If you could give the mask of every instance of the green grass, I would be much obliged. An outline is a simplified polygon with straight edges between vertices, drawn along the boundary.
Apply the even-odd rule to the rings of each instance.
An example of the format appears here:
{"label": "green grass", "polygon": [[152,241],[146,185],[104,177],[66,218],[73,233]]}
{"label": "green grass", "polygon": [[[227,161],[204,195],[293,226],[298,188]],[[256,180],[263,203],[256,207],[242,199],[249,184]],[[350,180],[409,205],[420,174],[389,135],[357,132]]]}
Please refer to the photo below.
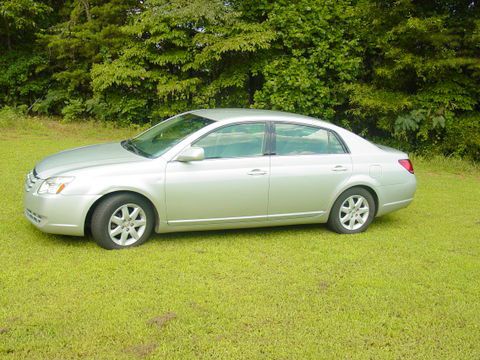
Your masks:
{"label": "green grass", "polygon": [[135,129],[104,128],[101,124],[60,124],[43,118],[1,128],[0,165],[0,192],[2,199],[0,210],[0,359],[127,359],[134,358],[184,359],[197,358],[245,359],[371,359],[375,358],[480,359],[480,173],[478,167],[456,160],[414,159],[419,184],[416,199],[409,208],[377,219],[365,234],[339,237],[320,225],[278,228],[157,235],[143,246],[126,251],[104,251],[90,239],[43,234],[28,223],[22,216],[22,196],[24,176],[42,157],[65,148],[128,137]]}

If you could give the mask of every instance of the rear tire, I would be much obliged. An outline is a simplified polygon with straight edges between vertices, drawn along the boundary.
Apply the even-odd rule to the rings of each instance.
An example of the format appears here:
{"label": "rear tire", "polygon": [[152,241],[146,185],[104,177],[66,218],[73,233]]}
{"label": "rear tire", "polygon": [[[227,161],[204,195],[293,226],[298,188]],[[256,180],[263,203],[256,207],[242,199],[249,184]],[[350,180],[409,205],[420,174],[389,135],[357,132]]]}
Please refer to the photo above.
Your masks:
{"label": "rear tire", "polygon": [[91,227],[92,235],[98,245],[106,249],[121,249],[140,245],[148,240],[153,230],[155,221],[155,213],[150,203],[139,195],[128,193],[123,193],[110,196],[104,199],[95,209],[92,216]]}
{"label": "rear tire", "polygon": [[376,211],[376,207],[374,199],[371,193],[367,190],[361,187],[354,187],[347,190],[340,195],[335,202],[330,212],[328,223],[329,228],[334,231],[341,234],[351,234],[363,232],[367,229],[375,216]]}

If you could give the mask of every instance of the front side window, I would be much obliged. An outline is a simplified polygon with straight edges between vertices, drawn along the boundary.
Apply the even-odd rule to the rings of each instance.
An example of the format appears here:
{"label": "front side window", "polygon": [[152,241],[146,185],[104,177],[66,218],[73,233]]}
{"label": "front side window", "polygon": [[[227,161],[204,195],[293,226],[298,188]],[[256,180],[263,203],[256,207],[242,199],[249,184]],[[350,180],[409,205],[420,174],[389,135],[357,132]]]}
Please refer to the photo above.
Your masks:
{"label": "front side window", "polygon": [[154,158],[161,155],[185,138],[206,126],[213,123],[215,121],[205,118],[190,113],[177,116],[162,122],[143,133],[132,139],[122,142],[122,145],[127,149],[148,157]]}
{"label": "front side window", "polygon": [[345,153],[345,150],[336,135],[332,132],[325,129],[315,127],[296,124],[278,123],[275,126],[276,139],[275,144],[275,151],[276,155],[299,155],[322,154],[338,154]]}
{"label": "front side window", "polygon": [[226,126],[210,133],[196,142],[194,146],[203,147],[206,159],[223,158],[235,158],[259,156],[263,155],[263,151],[265,134],[265,123],[245,123]]}

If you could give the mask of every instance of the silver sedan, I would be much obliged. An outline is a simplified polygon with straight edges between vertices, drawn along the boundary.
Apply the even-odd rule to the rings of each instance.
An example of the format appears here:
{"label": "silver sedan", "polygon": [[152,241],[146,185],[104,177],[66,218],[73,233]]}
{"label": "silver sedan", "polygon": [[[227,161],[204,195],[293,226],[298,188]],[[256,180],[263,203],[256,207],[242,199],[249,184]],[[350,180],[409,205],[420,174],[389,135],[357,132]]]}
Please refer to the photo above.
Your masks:
{"label": "silver sedan", "polygon": [[164,121],[135,137],[124,141],[90,146],[64,151],[45,158],[26,176],[24,204],[26,218],[40,230],[51,233],[81,236],[90,231],[99,245],[108,249],[118,249],[139,245],[146,241],[154,230],[158,233],[298,224],[327,223],[334,232],[349,234],[365,231],[375,217],[403,208],[411,203],[416,189],[416,179],[408,155],[392,148],[376,145],[340,127],[309,117],[282,112],[242,109],[215,109],[186,112]]}

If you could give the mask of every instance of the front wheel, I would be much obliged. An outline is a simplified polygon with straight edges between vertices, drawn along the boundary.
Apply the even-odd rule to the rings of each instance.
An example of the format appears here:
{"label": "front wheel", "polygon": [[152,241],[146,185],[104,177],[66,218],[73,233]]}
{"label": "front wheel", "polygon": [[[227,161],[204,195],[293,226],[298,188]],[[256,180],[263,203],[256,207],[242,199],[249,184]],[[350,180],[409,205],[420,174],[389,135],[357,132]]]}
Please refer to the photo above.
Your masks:
{"label": "front wheel", "polygon": [[347,234],[359,233],[365,231],[374,218],[376,210],[375,202],[373,197],[369,191],[360,187],[354,187],[343,192],[336,200],[331,210],[328,222],[329,227],[334,231],[338,233]]}
{"label": "front wheel", "polygon": [[92,234],[98,245],[106,249],[120,249],[130,247],[137,246],[145,242],[149,237],[154,227],[154,212],[150,203],[140,196],[133,194],[124,193],[111,196],[103,200],[96,208],[93,213],[91,225]]}

